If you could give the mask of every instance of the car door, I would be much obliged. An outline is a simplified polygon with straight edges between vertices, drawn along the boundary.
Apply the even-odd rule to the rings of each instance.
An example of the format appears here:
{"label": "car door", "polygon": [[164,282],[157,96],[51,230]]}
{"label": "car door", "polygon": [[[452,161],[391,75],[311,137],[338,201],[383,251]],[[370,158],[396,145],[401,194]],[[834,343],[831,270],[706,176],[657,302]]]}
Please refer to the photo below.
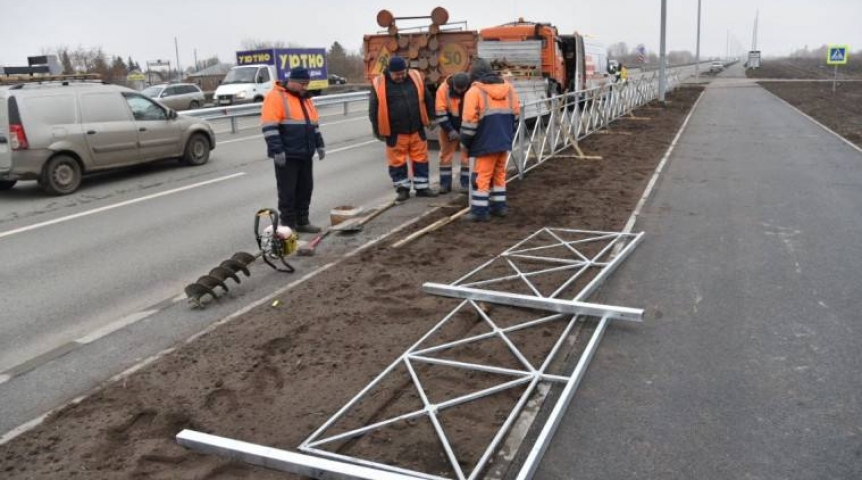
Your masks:
{"label": "car door", "polygon": [[170,108],[175,109],[181,109],[179,105],[183,102],[182,97],[179,86],[174,85],[166,87],[162,92],[159,97],[159,101],[164,105]]}
{"label": "car door", "polygon": [[139,137],[136,124],[121,94],[116,91],[82,93],[79,98],[83,134],[92,157],[92,163],[96,168],[119,166],[134,164],[140,162]]}
{"label": "car door", "polygon": [[182,139],[183,131],[180,125],[175,122],[175,118],[170,118],[166,109],[150,99],[137,93],[124,92],[123,95],[136,123],[139,137],[141,159],[145,162],[164,158],[179,157],[183,148]]}

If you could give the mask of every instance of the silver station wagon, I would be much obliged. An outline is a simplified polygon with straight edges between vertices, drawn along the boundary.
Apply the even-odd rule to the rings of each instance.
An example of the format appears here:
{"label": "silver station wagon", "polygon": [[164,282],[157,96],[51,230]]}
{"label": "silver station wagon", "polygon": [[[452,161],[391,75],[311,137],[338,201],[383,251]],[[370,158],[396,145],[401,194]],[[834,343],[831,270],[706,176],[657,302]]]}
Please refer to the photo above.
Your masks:
{"label": "silver station wagon", "polygon": [[178,158],[186,165],[203,165],[209,160],[210,152],[215,146],[215,136],[209,124],[203,120],[178,114],[174,111],[129,88],[94,82],[76,81],[19,84],[0,88],[0,190],[12,189],[18,180],[37,180],[42,189],[50,194],[61,195],[72,193],[80,186],[83,174],[112,168],[128,166],[165,159]]}

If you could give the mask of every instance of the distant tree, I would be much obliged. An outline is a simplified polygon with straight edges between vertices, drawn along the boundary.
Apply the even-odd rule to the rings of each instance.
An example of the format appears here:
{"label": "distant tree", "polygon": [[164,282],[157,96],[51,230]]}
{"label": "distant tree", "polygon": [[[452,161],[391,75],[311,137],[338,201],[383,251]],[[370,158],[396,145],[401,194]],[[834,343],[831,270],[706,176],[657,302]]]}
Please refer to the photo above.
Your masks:
{"label": "distant tree", "polygon": [[62,73],[66,75],[70,75],[75,73],[75,71],[68,53],[68,48],[65,47],[61,50],[59,50],[59,55],[61,64],[63,69]]}
{"label": "distant tree", "polygon": [[327,53],[327,59],[326,57],[328,71],[331,73],[335,73],[341,75],[345,75],[349,68],[347,53],[341,44],[335,41]]}
{"label": "distant tree", "polygon": [[111,74],[113,81],[118,82],[124,82],[129,72],[128,68],[121,56],[116,56],[113,60],[111,67]]}
{"label": "distant tree", "polygon": [[217,55],[210,57],[204,59],[199,62],[199,69],[204,69],[221,63]]}
{"label": "distant tree", "polygon": [[95,73],[101,76],[101,78],[108,82],[113,82],[113,73],[105,57],[105,53],[99,48],[93,52],[91,73]]}

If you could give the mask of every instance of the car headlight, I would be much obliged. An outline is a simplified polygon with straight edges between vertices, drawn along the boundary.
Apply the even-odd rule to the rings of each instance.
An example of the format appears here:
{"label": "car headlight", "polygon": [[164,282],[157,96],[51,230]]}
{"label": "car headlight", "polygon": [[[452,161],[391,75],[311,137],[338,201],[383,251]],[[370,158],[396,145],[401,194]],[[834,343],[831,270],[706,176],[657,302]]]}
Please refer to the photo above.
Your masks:
{"label": "car headlight", "polygon": [[237,93],[236,96],[237,99],[245,99],[247,95],[248,94],[244,91]]}

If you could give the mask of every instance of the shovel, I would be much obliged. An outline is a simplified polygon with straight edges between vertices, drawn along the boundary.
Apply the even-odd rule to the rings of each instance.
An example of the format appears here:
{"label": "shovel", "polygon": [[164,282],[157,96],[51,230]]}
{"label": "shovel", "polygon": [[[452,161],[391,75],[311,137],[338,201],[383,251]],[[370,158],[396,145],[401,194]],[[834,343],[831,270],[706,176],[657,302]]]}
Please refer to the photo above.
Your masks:
{"label": "shovel", "polygon": [[384,212],[396,204],[395,200],[391,202],[381,206],[374,212],[364,217],[350,219],[331,227],[331,230],[342,232],[357,232],[362,230],[364,225]]}

